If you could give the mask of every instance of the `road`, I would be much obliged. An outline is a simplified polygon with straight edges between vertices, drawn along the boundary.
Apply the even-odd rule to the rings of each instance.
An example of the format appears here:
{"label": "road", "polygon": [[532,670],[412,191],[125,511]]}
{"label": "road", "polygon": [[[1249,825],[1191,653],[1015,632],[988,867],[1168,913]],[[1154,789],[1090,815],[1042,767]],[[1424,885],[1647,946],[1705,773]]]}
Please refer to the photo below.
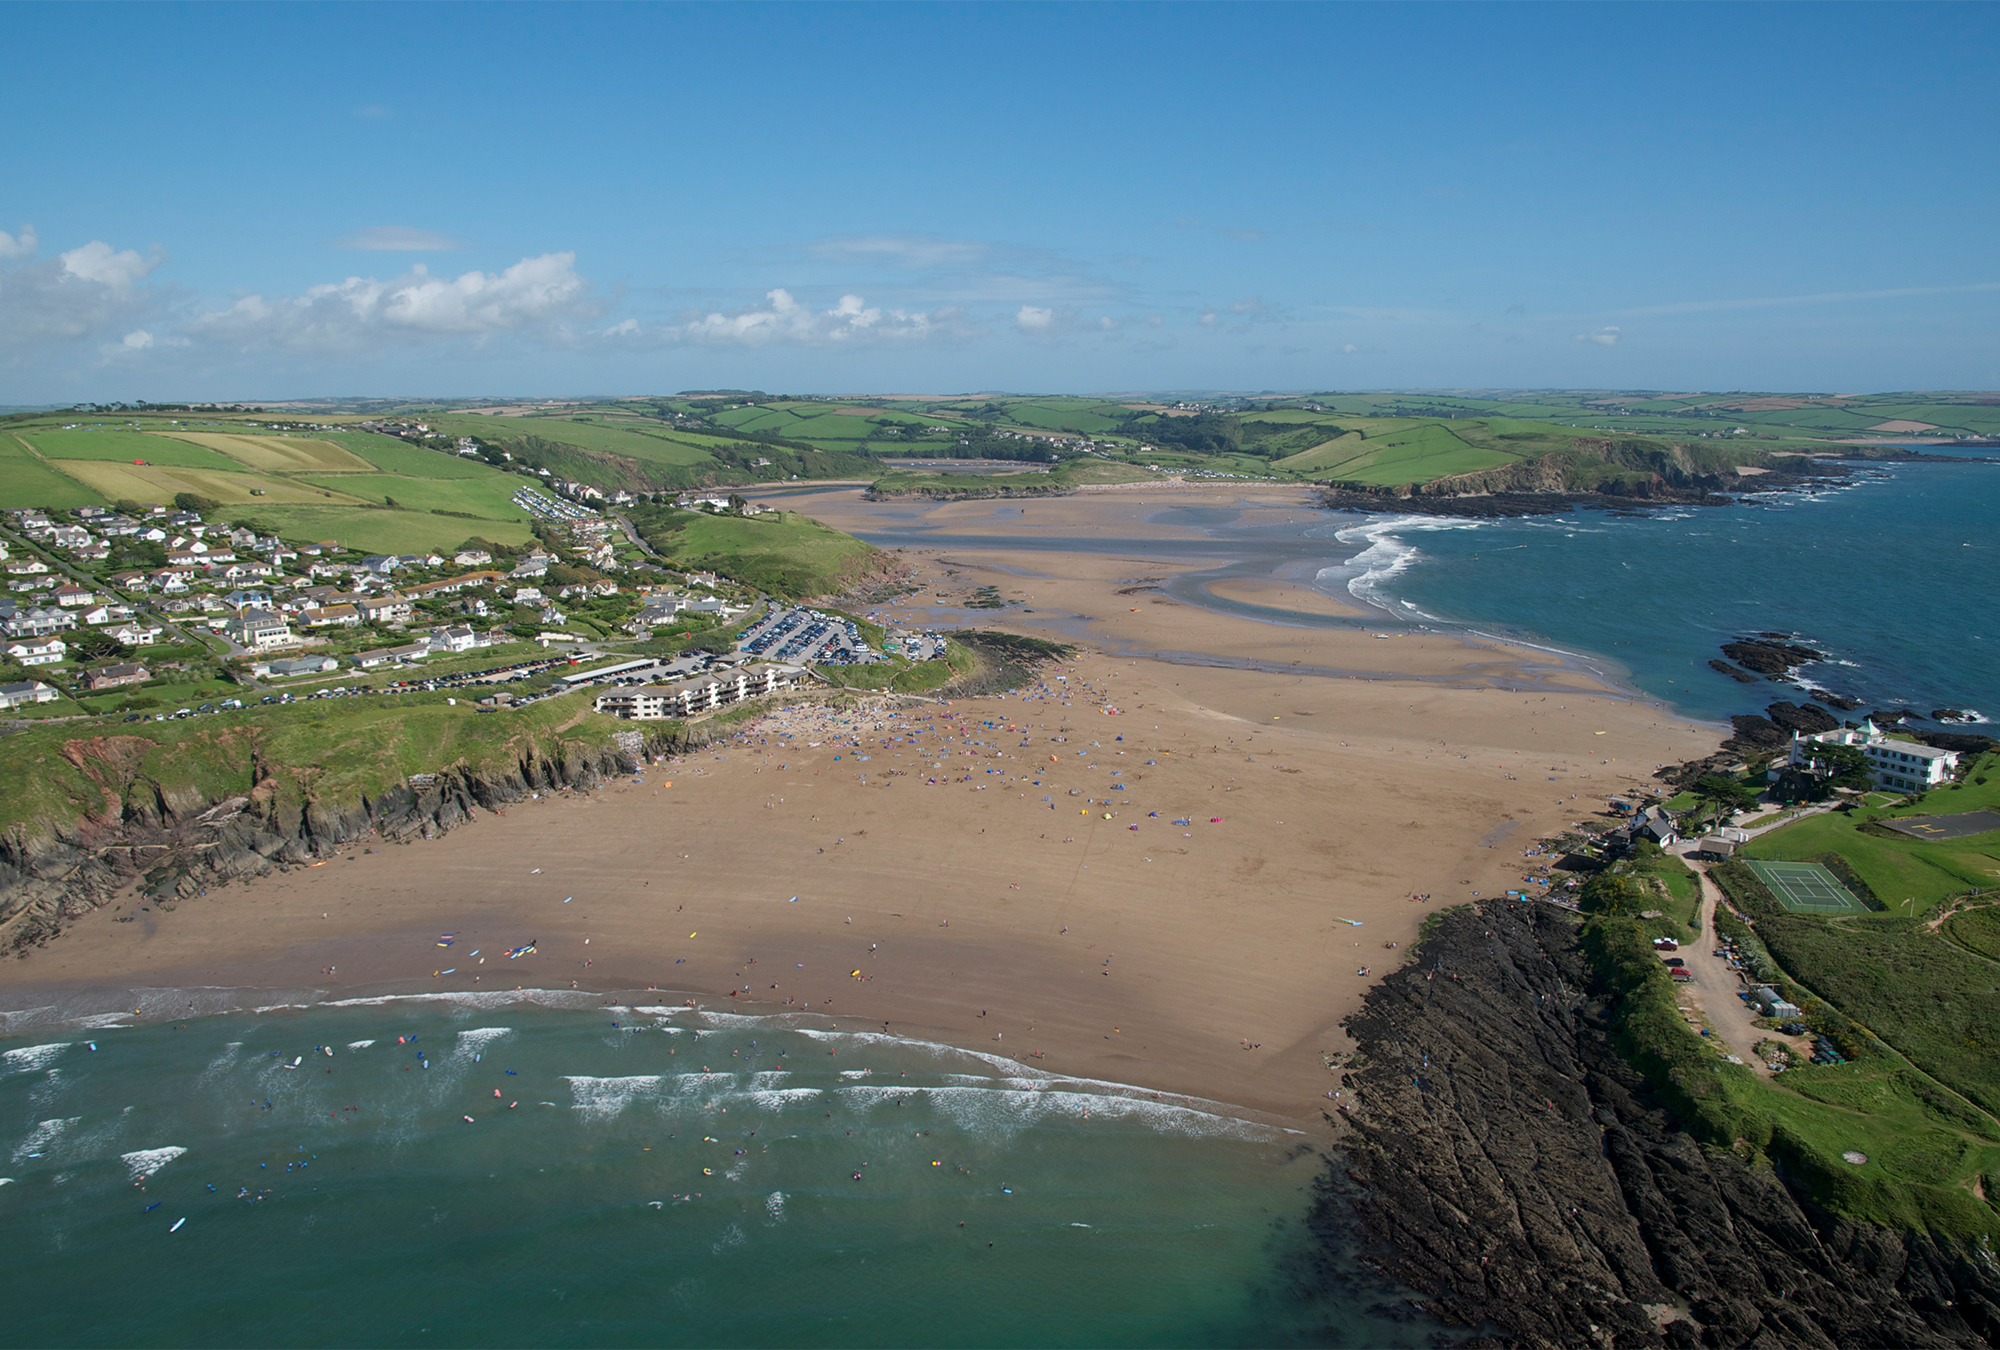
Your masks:
{"label": "road", "polygon": [[[1678,952],[1692,978],[1678,987],[1682,1007],[1700,1010],[1717,1039],[1761,1076],[1770,1077],[1770,1069],[1753,1052],[1758,1041],[1774,1040],[1793,1048],[1800,1063],[1811,1057],[1810,1038],[1785,1036],[1756,1026],[1757,1012],[1737,995],[1747,982],[1723,957],[1714,956],[1718,943],[1714,921],[1717,904],[1727,903],[1718,885],[1709,877],[1707,864],[1688,857],[1699,848],[1698,841],[1684,839],[1667,850],[1681,856],[1697,877],[1701,894],[1699,921],[1701,937]],[[1789,823],[1800,816],[1830,809],[1831,805],[1808,807],[1745,831],[1753,838]]]}
{"label": "road", "polygon": [[1690,862],[1701,887],[1700,922],[1701,936],[1678,953],[1692,979],[1677,989],[1681,1006],[1700,1010],[1717,1039],[1760,1076],[1771,1076],[1767,1065],[1753,1053],[1756,1043],[1767,1038],[1793,1043],[1796,1038],[1778,1036],[1755,1025],[1757,1013],[1737,995],[1746,983],[1724,957],[1715,956],[1718,941],[1714,925],[1715,908],[1722,899],[1720,888],[1707,876],[1705,865]]}

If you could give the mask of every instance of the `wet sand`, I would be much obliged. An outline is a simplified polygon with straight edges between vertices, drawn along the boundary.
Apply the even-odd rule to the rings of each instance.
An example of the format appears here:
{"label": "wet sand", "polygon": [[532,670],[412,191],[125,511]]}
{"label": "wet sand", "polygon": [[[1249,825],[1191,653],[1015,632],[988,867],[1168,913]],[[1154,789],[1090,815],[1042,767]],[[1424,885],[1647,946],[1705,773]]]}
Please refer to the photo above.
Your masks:
{"label": "wet sand", "polygon": [[[741,738],[591,794],[558,794],[480,818],[440,840],[374,849],[190,900],[168,912],[100,911],[12,968],[11,988],[246,985],[353,992],[583,987],[749,1012],[814,1010],[862,1027],[1007,1053],[1041,1069],[1200,1095],[1305,1122],[1330,1103],[1323,1054],[1346,1046],[1339,1025],[1372,980],[1400,962],[1425,911],[1520,884],[1525,844],[1647,783],[1655,766],[1713,749],[1719,734],[1602,688],[1534,651],[1432,634],[1396,635],[1260,623],[1124,588],[1168,571],[1165,560],[1086,553],[975,551],[957,546],[909,558],[929,587],[992,584],[1033,597],[995,625],[1072,639],[1081,614],[1096,650],[1045,674],[1046,691],[834,715],[810,701],[777,706]],[[995,532],[1072,528],[1091,519],[1125,537],[1147,501],[1106,496],[1033,501]],[[1141,659],[1141,649],[1260,661],[1264,670]],[[1233,596],[1264,606],[1283,601],[1283,579]],[[501,953],[533,939],[539,950],[512,962]]]}

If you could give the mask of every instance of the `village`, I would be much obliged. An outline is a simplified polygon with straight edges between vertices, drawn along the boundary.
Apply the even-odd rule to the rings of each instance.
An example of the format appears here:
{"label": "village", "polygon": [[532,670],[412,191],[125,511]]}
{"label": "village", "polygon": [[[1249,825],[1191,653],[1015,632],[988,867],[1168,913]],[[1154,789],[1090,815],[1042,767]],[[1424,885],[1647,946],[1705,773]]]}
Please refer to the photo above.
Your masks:
{"label": "village", "polygon": [[[710,671],[721,660],[732,670],[767,653],[786,673],[780,688],[809,666],[928,659],[943,653],[942,636],[898,633],[872,648],[853,620],[777,604],[710,571],[666,569],[609,517],[526,486],[515,496],[538,520],[536,541],[514,548],[475,539],[458,548],[405,554],[367,553],[329,542],[295,544],[247,523],[223,524],[195,505],[8,511],[0,528],[0,564],[9,585],[0,599],[0,710],[31,717],[117,713],[129,721],[185,715],[241,702],[218,694],[274,690],[264,701],[290,701],[285,690],[358,674],[400,677],[428,663],[456,680],[486,657],[479,680],[524,679],[579,660],[595,664],[663,634],[700,649],[623,662],[618,670],[653,668],[653,678],[712,681],[706,693],[617,705],[618,716],[679,715],[732,702],[742,694]],[[728,498],[695,493],[676,504],[709,511],[738,509]],[[748,616],[755,621],[746,633],[731,628]]]}

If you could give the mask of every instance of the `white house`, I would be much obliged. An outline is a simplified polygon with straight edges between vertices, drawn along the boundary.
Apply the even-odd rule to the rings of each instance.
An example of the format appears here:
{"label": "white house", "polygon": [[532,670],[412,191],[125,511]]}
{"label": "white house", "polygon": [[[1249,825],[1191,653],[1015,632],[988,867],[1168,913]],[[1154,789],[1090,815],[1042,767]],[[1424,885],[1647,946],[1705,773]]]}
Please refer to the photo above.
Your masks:
{"label": "white house", "polygon": [[1948,781],[1958,763],[1958,753],[1885,736],[1868,720],[1858,730],[1839,729],[1804,737],[1794,733],[1788,758],[1789,765],[1809,768],[1813,762],[1815,745],[1840,745],[1855,748],[1865,757],[1876,786],[1904,792],[1919,792]]}
{"label": "white house", "polygon": [[46,665],[59,663],[65,658],[67,645],[58,637],[23,639],[9,644],[4,652],[24,666]]}
{"label": "white house", "polygon": [[53,702],[58,696],[56,689],[39,680],[0,685],[0,708],[9,709],[34,704]]}
{"label": "white house", "polygon": [[253,608],[244,610],[237,618],[233,625],[241,643],[253,649],[260,649],[287,644],[293,641],[293,635],[285,617]]}

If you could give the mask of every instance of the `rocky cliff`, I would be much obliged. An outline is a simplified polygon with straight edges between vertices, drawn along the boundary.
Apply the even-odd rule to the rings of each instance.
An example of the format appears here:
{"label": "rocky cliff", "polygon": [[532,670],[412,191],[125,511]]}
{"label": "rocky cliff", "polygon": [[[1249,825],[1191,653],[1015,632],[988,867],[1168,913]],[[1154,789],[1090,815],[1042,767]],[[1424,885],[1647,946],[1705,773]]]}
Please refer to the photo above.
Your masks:
{"label": "rocky cliff", "polygon": [[41,827],[16,826],[0,836],[0,951],[48,943],[67,922],[137,882],[154,899],[170,903],[218,883],[310,863],[331,848],[366,837],[398,843],[435,837],[470,821],[479,809],[491,811],[541,791],[591,791],[613,776],[634,771],[644,757],[679,753],[708,742],[706,727],[666,723],[650,737],[626,731],[602,740],[527,737],[504,754],[421,773],[343,798],[302,792],[283,767],[259,761],[254,740],[242,740],[241,792],[226,795],[168,783],[147,771],[152,742],[134,736],[102,736],[65,742],[62,758],[98,790],[102,806]]}
{"label": "rocky cliff", "polygon": [[1348,1124],[1353,1201],[1385,1271],[1426,1294],[1430,1311],[1495,1343],[1524,1346],[1974,1346],[2000,1335],[2000,1266],[1983,1247],[1848,1222],[1817,1207],[1781,1175],[1699,1144],[1664,1112],[1608,1041],[1573,917],[1546,906],[1492,902],[1441,915],[1409,965],[1380,983],[1348,1025],[1360,1048],[1342,1079],[1355,1104],[1337,1117]]}

